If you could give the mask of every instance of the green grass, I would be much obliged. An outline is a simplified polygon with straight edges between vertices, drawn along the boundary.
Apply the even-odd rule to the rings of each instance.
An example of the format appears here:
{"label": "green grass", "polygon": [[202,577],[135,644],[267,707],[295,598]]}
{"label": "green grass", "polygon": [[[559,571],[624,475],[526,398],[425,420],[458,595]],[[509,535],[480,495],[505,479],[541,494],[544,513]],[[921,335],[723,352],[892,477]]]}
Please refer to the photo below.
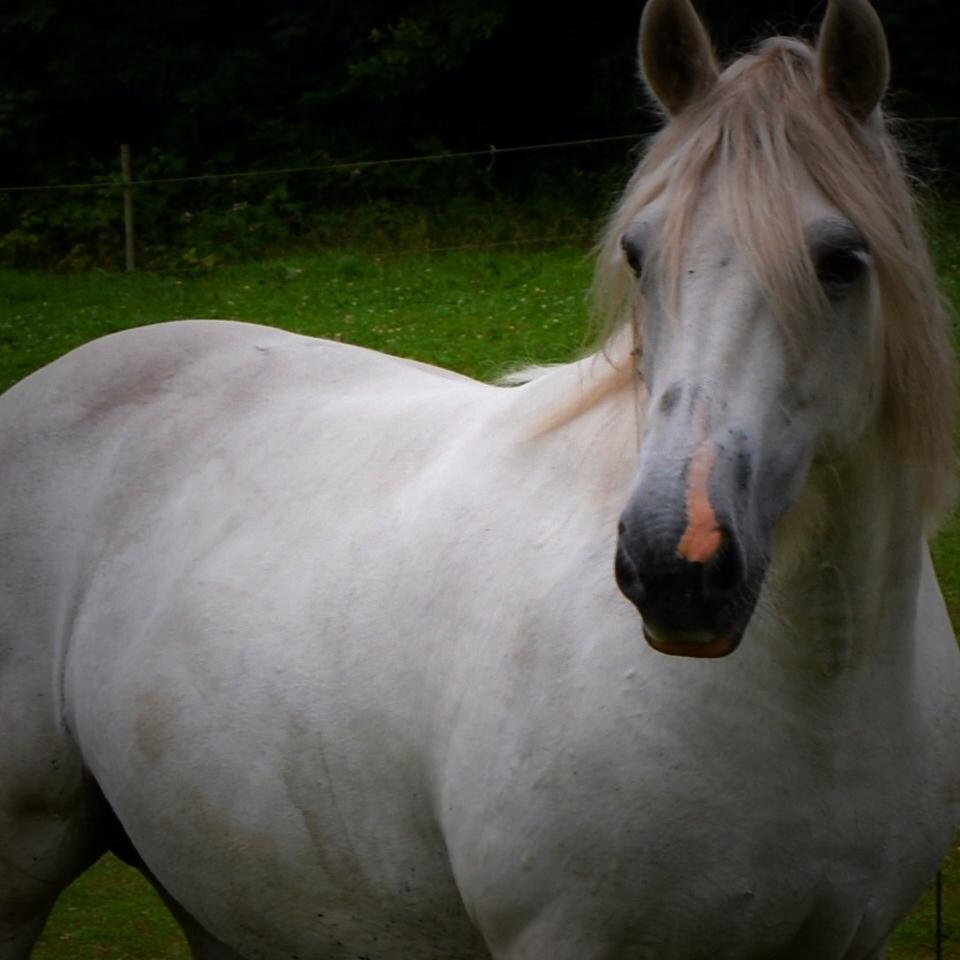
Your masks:
{"label": "green grass", "polygon": [[[183,317],[234,318],[273,324],[301,332],[350,341],[444,365],[487,379],[516,364],[566,359],[583,347],[588,320],[584,297],[591,267],[582,250],[563,248],[533,254],[451,253],[434,256],[331,254],[292,257],[282,261],[222,268],[205,275],[22,274],[0,271],[0,389],[88,339],[129,326]],[[35,955],[40,960],[170,960],[187,957],[185,945],[162,905],[139,875],[108,856],[63,894]],[[933,958],[933,906],[929,895],[896,933],[889,960]],[[955,520],[941,535],[935,548],[938,566],[954,622],[960,624],[960,527]],[[955,849],[946,867],[947,959],[960,960],[960,853]],[[960,297],[960,228],[946,222],[937,234],[935,249],[948,292]]]}
{"label": "green grass", "polygon": [[108,854],[63,894],[33,954],[34,960],[189,960],[190,955],[181,931],[155,892],[137,871]]}
{"label": "green grass", "polygon": [[526,359],[563,360],[584,343],[585,318],[584,291],[589,282],[590,265],[583,253],[570,248],[535,254],[452,254],[378,258],[354,254],[328,254],[260,264],[226,267],[198,276],[90,273],[64,276],[0,271],[0,389],[92,337],[131,326],[184,317],[229,318],[272,324],[296,331],[348,341],[452,367],[485,378]]}

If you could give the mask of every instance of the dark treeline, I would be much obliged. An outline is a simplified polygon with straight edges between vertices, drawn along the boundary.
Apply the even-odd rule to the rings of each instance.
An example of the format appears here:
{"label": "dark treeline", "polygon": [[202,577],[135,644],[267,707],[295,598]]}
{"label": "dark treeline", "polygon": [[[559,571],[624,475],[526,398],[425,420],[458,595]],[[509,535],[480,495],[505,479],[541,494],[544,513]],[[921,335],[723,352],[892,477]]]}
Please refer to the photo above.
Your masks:
{"label": "dark treeline", "polygon": [[[597,0],[570,14],[555,4],[501,0],[284,0],[246,5],[220,0],[170,0],[158,5],[107,0],[6,0],[0,10],[0,186],[85,180],[116,175],[118,144],[132,143],[138,177],[157,177],[451,151],[643,132],[656,122],[636,79],[636,34],[642,3]],[[960,66],[948,41],[960,26],[960,4],[938,0],[876,0],[888,30],[895,71],[890,107],[903,118],[945,117],[960,113]],[[696,0],[724,58],[772,31],[812,35],[826,5],[806,0]],[[567,173],[579,175],[623,158],[623,150],[525,155],[524,163],[502,164],[497,175],[525,191],[535,182],[555,188]],[[384,188],[413,196],[471,191],[489,171],[480,162],[465,174],[465,166],[396,171]],[[930,155],[948,166],[960,152],[960,124],[940,123],[908,128]],[[361,185],[340,180],[325,185],[334,199],[369,196],[370,177]],[[6,200],[0,214],[23,213],[23,200]]]}

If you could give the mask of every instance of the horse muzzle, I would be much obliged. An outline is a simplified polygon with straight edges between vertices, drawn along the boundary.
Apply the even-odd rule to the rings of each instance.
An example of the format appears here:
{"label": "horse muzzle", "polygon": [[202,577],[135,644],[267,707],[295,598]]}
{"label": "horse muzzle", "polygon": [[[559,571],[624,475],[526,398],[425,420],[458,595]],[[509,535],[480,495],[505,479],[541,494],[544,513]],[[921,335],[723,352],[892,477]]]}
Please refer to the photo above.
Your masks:
{"label": "horse muzzle", "polygon": [[752,616],[768,564],[768,557],[755,548],[770,539],[754,528],[747,510],[750,482],[735,482],[736,459],[715,448],[699,447],[688,459],[682,482],[670,483],[662,470],[652,470],[650,483],[640,481],[621,517],[615,564],[616,579],[621,592],[636,606],[643,618],[645,638],[656,651],[671,655],[705,658],[725,657],[737,648]]}
{"label": "horse muzzle", "polygon": [[644,621],[644,637],[654,649],[664,654],[702,658],[718,658],[732,653],[740,643],[753,611],[762,578],[748,574],[741,550],[730,533],[724,531],[715,554],[707,560],[691,561],[659,547],[646,532],[628,531],[622,521],[615,563],[616,580],[621,591],[638,609]]}

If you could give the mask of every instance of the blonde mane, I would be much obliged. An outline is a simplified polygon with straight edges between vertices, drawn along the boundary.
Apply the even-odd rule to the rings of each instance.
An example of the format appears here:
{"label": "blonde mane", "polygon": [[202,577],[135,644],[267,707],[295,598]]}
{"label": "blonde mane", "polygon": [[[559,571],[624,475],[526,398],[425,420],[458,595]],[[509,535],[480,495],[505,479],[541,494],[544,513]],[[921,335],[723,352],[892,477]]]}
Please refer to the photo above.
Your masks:
{"label": "blonde mane", "polygon": [[[643,327],[643,303],[620,247],[621,238],[640,210],[655,200],[662,200],[669,214],[655,255],[671,289],[679,282],[680,265],[694,211],[708,177],[718,184],[732,232],[793,339],[814,336],[825,301],[804,238],[796,187],[809,180],[858,228],[868,242],[877,270],[881,307],[875,350],[880,398],[880,423],[894,455],[914,467],[924,510],[931,521],[951,502],[954,476],[953,427],[954,402],[953,355],[946,329],[946,309],[928,253],[898,149],[878,113],[866,127],[845,115],[818,90],[814,51],[801,41],[777,37],[728,67],[707,97],[676,115],[653,141],[607,225],[601,241],[593,289],[595,312],[610,338],[625,324],[633,324],[639,342]],[[616,363],[629,362],[610,353]]]}

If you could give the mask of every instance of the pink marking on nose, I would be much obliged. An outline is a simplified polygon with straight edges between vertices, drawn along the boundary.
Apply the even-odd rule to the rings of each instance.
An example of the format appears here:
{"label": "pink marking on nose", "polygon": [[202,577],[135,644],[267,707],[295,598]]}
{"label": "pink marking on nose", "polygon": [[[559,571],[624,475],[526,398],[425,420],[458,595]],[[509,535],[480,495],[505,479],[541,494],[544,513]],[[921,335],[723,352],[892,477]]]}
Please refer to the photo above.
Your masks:
{"label": "pink marking on nose", "polygon": [[716,460],[716,446],[708,439],[704,439],[697,447],[688,465],[686,506],[687,524],[677,548],[677,555],[682,559],[695,563],[707,564],[715,557],[721,546],[723,537],[709,495],[709,479]]}

